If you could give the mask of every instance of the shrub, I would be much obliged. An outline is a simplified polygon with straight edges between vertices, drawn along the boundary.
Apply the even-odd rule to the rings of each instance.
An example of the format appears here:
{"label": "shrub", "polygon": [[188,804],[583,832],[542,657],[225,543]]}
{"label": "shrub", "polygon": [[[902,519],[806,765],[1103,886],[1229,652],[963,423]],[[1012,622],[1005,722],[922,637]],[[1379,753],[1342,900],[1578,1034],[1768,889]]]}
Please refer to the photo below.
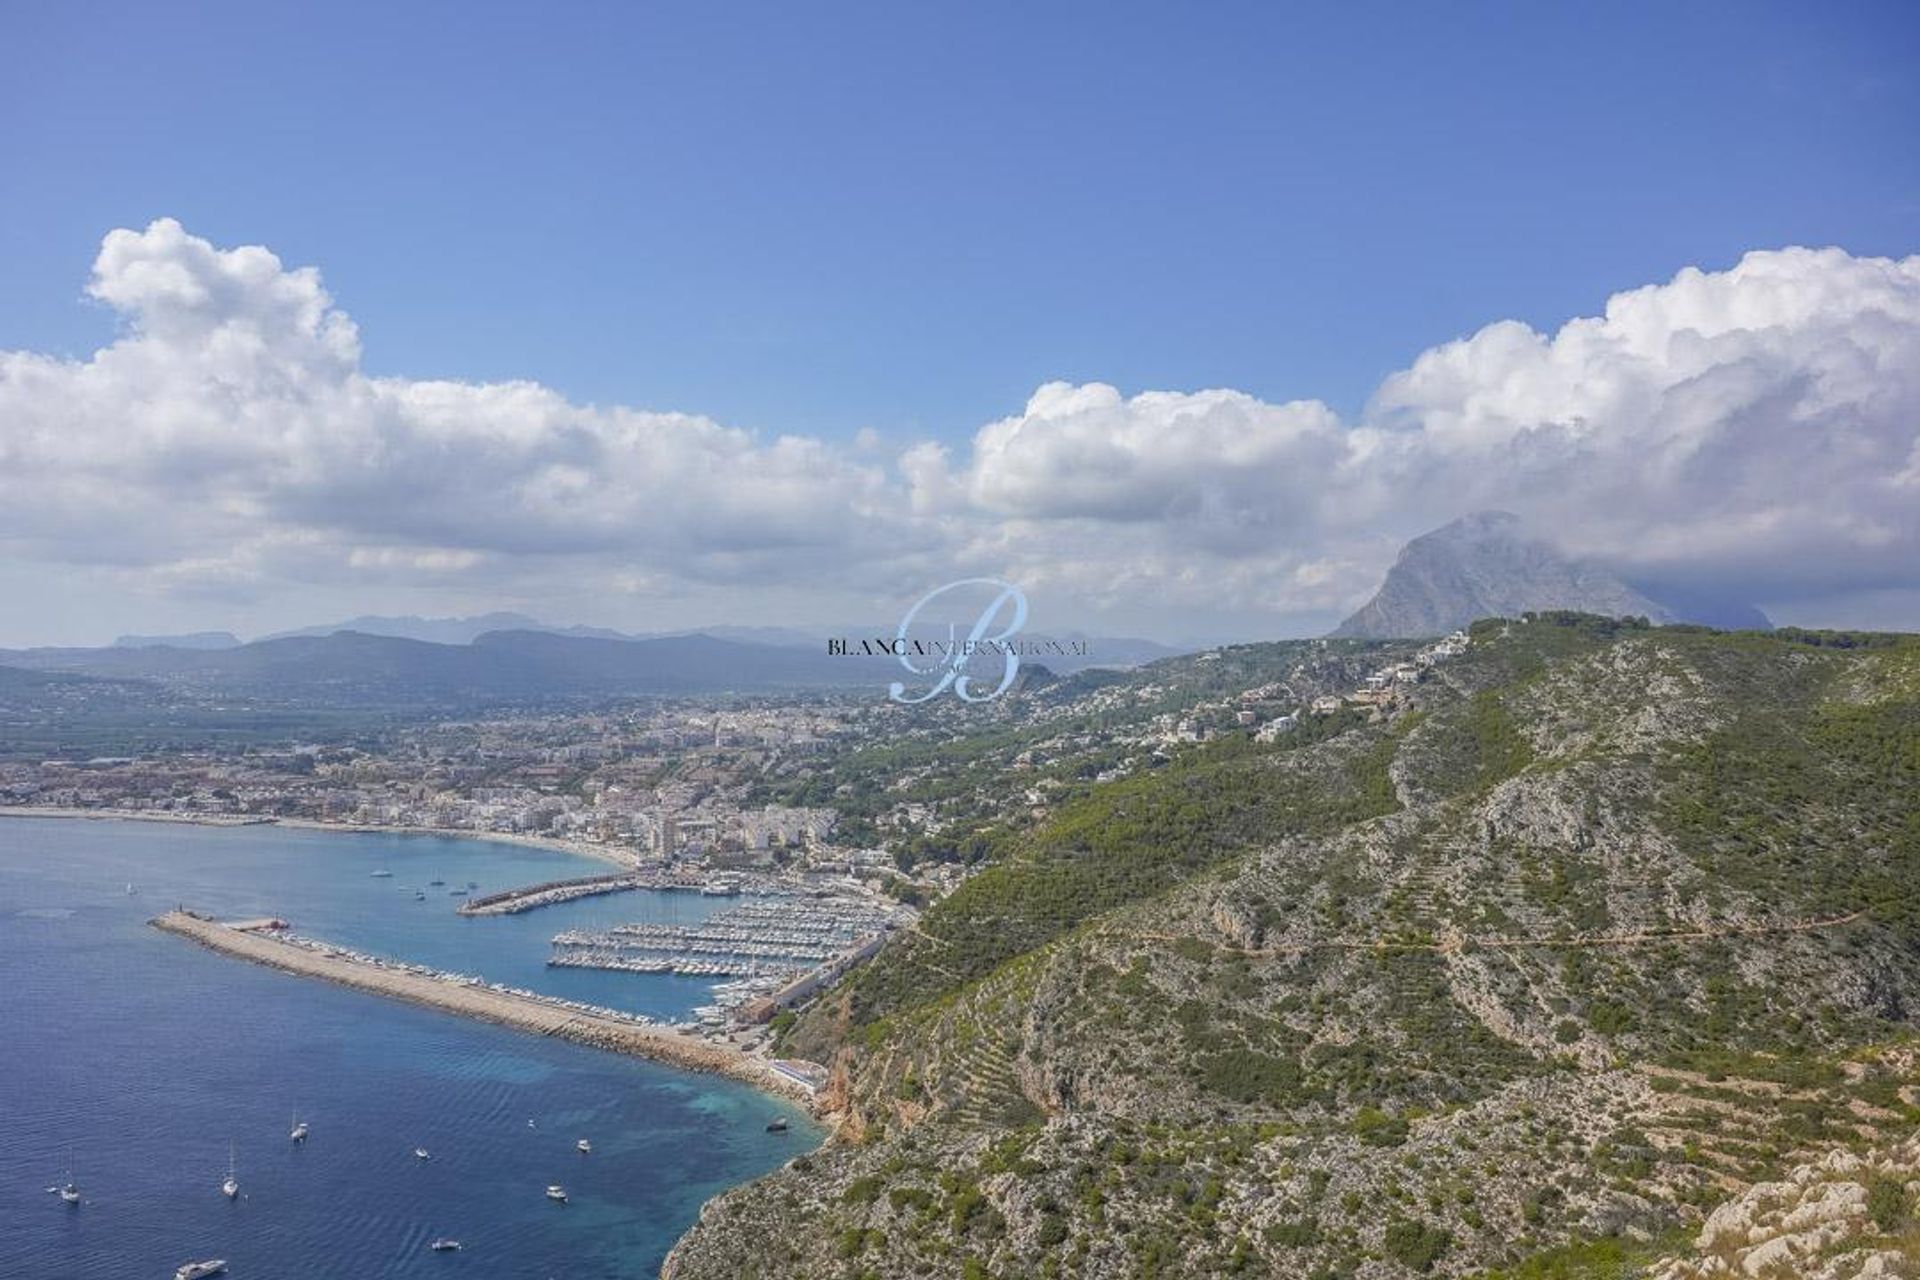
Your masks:
{"label": "shrub", "polygon": [[1451,1243],[1451,1233],[1417,1220],[1401,1219],[1390,1223],[1385,1232],[1383,1243],[1387,1253],[1396,1260],[1416,1271],[1427,1272]]}
{"label": "shrub", "polygon": [[1868,1214],[1882,1233],[1891,1233],[1901,1226],[1907,1216],[1907,1194],[1903,1182],[1892,1178],[1879,1178],[1870,1183],[1866,1205]]}

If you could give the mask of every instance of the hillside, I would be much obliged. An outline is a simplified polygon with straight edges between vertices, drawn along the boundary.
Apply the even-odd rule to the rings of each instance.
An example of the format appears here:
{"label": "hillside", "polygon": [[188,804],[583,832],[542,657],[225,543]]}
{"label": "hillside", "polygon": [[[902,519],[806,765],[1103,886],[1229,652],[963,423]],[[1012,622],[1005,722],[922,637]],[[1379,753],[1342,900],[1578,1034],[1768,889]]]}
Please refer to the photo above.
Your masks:
{"label": "hillside", "polygon": [[789,1050],[833,1062],[843,1141],[713,1203],[668,1264],[676,1280],[748,1273],[772,1276],[1266,1275],[1335,1277],[1631,1275],[1680,1252],[1715,1204],[1837,1149],[1900,1141],[1920,1122],[1920,1076],[1910,1044],[1920,1003],[1920,642],[1901,637],[1726,634],[1559,614],[1476,626],[1469,647],[1367,714],[1341,710],[1264,744],[1236,734],[1178,751],[1161,767],[1071,791],[1034,821],[993,834],[993,861],[787,1035]]}

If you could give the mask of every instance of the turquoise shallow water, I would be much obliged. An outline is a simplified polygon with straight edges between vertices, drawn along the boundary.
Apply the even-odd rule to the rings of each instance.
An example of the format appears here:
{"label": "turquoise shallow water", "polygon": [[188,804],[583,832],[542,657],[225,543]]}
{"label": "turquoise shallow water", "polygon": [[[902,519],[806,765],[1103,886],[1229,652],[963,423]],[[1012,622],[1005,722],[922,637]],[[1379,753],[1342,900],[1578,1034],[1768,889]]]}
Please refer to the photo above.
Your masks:
{"label": "turquoise shallow water", "polygon": [[[225,915],[281,914],[313,936],[579,998],[671,1017],[704,1000],[705,984],[668,978],[544,969],[547,936],[571,924],[641,918],[693,918],[716,908],[694,895],[620,895],[512,917],[463,921],[444,895],[417,904],[410,889],[434,877],[492,888],[596,870],[597,864],[513,845],[430,837],[4,818],[0,833],[0,1276],[164,1277],[187,1258],[226,1257],[235,1276],[649,1277],[708,1195],[769,1170],[818,1138],[794,1108],[740,1085],[479,1024],[239,963],[149,928],[145,919],[180,901]],[[46,1192],[71,1165],[87,1201],[73,1210]],[[232,1140],[244,1195],[231,1205],[218,1194]],[[313,1124],[311,1141],[297,1149],[285,1137],[294,1108]],[[426,1243],[444,1233],[466,1245],[458,1255],[429,1254]],[[566,1184],[573,1203],[555,1207],[542,1194],[552,1180]],[[776,1114],[794,1123],[784,1138],[763,1132]],[[573,1152],[579,1136],[592,1138],[593,1155]]]}

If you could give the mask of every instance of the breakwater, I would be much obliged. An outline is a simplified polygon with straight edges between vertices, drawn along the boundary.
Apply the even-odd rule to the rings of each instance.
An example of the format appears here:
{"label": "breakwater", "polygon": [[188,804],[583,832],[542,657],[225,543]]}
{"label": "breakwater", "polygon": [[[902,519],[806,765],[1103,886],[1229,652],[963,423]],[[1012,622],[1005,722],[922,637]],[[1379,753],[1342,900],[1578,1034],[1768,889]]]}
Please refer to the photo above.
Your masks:
{"label": "breakwater", "polygon": [[471,916],[512,914],[587,897],[650,887],[640,875],[615,873],[578,878],[550,881],[469,899],[456,909],[457,914]]}
{"label": "breakwater", "polygon": [[577,1042],[601,1049],[656,1060],[685,1069],[722,1075],[783,1096],[810,1102],[809,1091],[769,1067],[765,1061],[731,1047],[649,1023],[633,1016],[527,992],[491,987],[478,978],[444,974],[365,956],[310,940],[291,940],[266,931],[243,931],[182,909],[152,919],[152,926],[189,939],[212,950],[286,972],[309,977],[491,1023]]}

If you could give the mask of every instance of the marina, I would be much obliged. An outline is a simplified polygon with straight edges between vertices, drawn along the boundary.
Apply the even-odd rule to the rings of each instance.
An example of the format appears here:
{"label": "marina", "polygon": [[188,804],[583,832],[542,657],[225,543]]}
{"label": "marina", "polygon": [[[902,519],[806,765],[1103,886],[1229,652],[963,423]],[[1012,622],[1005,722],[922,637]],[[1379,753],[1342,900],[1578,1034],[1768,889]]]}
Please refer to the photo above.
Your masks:
{"label": "marina", "polygon": [[713,987],[713,1003],[694,1009],[695,1016],[707,1024],[756,1019],[744,1016],[749,1008],[813,974],[833,973],[871,952],[890,930],[912,919],[907,908],[888,908],[866,899],[816,898],[785,892],[738,904],[697,924],[630,923],[594,930],[569,930],[554,936],[548,965],[643,974],[672,974],[732,978]]}

